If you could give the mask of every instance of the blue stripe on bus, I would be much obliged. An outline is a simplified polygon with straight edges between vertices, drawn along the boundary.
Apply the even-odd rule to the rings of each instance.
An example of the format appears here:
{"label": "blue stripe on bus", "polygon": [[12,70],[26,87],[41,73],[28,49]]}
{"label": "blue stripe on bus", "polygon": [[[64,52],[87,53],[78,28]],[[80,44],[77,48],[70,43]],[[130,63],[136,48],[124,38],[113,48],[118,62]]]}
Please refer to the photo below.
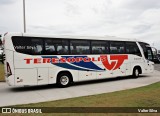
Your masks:
{"label": "blue stripe on bus", "polygon": [[75,70],[87,71],[89,70],[85,69],[73,66],[66,63],[56,63],[58,64],[53,64],[55,65],[63,68]]}
{"label": "blue stripe on bus", "polygon": [[[81,67],[90,69],[95,70],[104,70],[102,69],[93,63],[92,61],[88,62],[81,61],[79,62],[75,62],[71,63],[73,62],[70,63],[73,64],[77,66],[80,66]],[[89,58],[86,56],[62,56],[62,57],[67,59],[68,58],[81,58],[79,57],[84,58]]]}
{"label": "blue stripe on bus", "polygon": [[[75,66],[71,65],[67,63],[52,63],[52,64],[60,67],[74,70],[89,71],[100,71],[104,70],[102,69],[97,66],[92,62],[88,62],[80,61],[81,62],[76,62],[71,64],[77,65]],[[64,58],[73,58],[74,57],[74,58],[78,57],[82,57],[83,58],[88,56],[62,56]],[[56,56],[42,56],[42,58],[59,58]],[[84,69],[84,68],[88,68],[89,69]],[[75,67],[78,66],[80,66],[80,67]],[[82,67],[83,68],[79,68],[81,67]]]}

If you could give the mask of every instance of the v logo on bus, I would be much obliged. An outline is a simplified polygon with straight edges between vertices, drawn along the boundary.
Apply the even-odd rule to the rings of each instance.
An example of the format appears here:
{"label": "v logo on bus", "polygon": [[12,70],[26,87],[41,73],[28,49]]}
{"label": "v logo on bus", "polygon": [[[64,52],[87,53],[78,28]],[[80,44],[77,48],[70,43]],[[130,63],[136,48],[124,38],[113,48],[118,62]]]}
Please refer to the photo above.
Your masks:
{"label": "v logo on bus", "polygon": [[128,55],[110,55],[111,64],[110,62],[109,64],[108,56],[106,55],[101,55],[101,57],[100,55],[101,59],[105,59],[107,60],[102,60],[102,62],[106,69],[111,70],[115,70],[119,68],[121,68],[119,67],[123,64],[124,60],[127,60],[128,59]]}

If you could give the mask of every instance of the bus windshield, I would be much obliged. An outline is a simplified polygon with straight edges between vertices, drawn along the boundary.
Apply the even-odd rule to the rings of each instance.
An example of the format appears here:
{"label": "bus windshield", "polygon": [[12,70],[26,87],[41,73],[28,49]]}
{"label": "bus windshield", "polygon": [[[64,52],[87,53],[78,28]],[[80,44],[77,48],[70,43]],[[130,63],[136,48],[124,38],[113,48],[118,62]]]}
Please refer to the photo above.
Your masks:
{"label": "bus windshield", "polygon": [[141,42],[140,43],[140,44],[143,50],[145,58],[148,60],[153,61],[153,53],[151,47],[150,48],[149,44]]}
{"label": "bus windshield", "polygon": [[153,55],[151,47],[147,47],[147,59],[152,61],[153,59]]}

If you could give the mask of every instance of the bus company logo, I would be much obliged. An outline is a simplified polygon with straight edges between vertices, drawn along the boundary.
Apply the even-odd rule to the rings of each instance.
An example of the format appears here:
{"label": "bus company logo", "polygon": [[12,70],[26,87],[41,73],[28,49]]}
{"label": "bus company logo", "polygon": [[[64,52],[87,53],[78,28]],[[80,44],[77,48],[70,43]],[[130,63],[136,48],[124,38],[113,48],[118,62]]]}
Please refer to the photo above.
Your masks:
{"label": "bus company logo", "polygon": [[123,64],[124,60],[127,60],[128,59],[128,55],[110,55],[110,59],[111,63],[110,64],[107,56],[108,55],[104,55],[100,56],[101,58],[105,59],[107,59],[102,61],[102,62],[106,69],[111,70],[116,70],[117,69]]}
{"label": "bus company logo", "polygon": [[[79,64],[83,65],[85,68],[87,64],[88,65],[96,66],[95,65],[93,62],[99,61],[97,62],[102,62],[102,63],[106,69],[111,70],[115,70],[119,68],[123,63],[124,61],[128,59],[128,55],[101,55],[100,57],[96,57],[80,56],[61,56],[61,58],[59,58],[56,56],[45,56],[41,58],[26,58],[24,59],[26,64],[44,64],[49,63],[53,64],[66,63],[68,62],[76,65]],[[93,63],[91,64],[88,63]],[[110,60],[109,58],[110,56]],[[86,65],[85,64],[86,62]]]}

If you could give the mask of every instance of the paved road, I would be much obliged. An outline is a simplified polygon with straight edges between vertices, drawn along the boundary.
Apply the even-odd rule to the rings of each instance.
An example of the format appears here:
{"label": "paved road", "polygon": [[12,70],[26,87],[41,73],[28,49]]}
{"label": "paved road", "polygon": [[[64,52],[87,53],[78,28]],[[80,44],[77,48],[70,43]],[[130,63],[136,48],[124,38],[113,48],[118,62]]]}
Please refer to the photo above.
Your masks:
{"label": "paved road", "polygon": [[89,82],[77,83],[74,85],[70,87],[66,88],[58,88],[54,85],[41,86],[31,87],[14,87],[14,88],[7,85],[6,83],[2,82],[0,84],[0,106],[4,106],[20,104],[34,103],[38,102],[56,100],[70,98],[76,97],[83,96],[98,94],[104,93],[111,92],[128,89],[148,85],[152,83],[159,82],[160,80],[160,73],[159,71],[155,71],[155,72],[149,75],[143,75],[139,78],[138,79],[134,79],[127,77],[121,77],[113,79],[108,79],[96,81]]}
{"label": "paved road", "polygon": [[155,70],[160,71],[160,64],[155,64],[154,67],[155,65]]}

